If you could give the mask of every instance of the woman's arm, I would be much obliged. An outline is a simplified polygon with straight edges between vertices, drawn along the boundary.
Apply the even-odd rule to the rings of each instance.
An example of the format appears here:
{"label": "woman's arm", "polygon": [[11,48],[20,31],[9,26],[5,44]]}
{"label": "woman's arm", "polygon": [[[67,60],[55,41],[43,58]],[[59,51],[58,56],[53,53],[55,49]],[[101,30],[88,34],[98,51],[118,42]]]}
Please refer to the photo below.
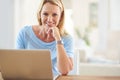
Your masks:
{"label": "woman's arm", "polygon": [[56,45],[57,49],[57,64],[58,68],[62,75],[67,75],[69,71],[71,71],[73,68],[73,61],[71,57],[68,57],[66,52],[64,48],[64,45],[62,44],[58,44]]}
{"label": "woman's arm", "polygon": [[[68,54],[69,54],[73,51],[71,50],[73,46],[72,43],[71,39],[67,38],[68,41],[65,42],[65,45],[64,45],[61,43],[56,43],[57,53],[57,66],[62,75],[67,75],[69,71],[71,71],[73,68],[73,62],[72,57],[69,57]],[[54,38],[55,38],[56,42],[59,42],[61,39],[60,32],[59,34],[59,29],[57,27],[53,27],[52,29]],[[68,49],[70,50],[65,50]]]}

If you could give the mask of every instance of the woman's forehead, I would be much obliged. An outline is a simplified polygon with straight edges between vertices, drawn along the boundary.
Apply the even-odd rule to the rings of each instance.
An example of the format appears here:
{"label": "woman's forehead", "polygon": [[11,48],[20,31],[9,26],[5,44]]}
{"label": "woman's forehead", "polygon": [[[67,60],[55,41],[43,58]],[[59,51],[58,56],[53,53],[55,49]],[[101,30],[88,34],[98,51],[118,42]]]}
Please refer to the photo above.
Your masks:
{"label": "woman's forehead", "polygon": [[49,2],[48,2],[44,4],[42,8],[42,11],[49,11],[56,12],[60,12],[61,11],[59,6],[53,4]]}

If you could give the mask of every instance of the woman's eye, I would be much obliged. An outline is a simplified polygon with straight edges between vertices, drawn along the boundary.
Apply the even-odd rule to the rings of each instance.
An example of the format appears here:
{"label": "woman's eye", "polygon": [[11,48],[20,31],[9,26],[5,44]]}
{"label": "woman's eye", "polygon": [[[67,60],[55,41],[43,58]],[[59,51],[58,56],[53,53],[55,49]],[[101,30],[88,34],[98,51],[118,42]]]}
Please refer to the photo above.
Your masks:
{"label": "woman's eye", "polygon": [[43,15],[48,16],[48,14],[47,13],[43,13]]}
{"label": "woman's eye", "polygon": [[54,16],[54,17],[58,15],[56,13],[52,15]]}

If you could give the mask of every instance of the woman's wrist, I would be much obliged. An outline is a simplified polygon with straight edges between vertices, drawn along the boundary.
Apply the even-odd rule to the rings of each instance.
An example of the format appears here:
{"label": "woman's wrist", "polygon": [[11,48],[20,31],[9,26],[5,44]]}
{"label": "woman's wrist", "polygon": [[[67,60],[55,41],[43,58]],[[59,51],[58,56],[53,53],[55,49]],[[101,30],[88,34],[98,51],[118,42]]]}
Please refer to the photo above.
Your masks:
{"label": "woman's wrist", "polygon": [[58,36],[54,39],[57,41],[61,40],[61,38],[62,37]]}
{"label": "woman's wrist", "polygon": [[62,40],[58,40],[57,39],[56,44],[63,44],[63,41]]}

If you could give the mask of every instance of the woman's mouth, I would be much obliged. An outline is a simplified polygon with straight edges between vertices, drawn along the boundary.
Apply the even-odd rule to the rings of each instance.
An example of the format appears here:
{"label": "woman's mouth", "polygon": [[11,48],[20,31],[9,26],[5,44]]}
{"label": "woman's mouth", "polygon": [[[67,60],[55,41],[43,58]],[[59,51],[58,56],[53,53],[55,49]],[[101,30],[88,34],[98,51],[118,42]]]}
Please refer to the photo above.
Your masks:
{"label": "woman's mouth", "polygon": [[46,25],[49,27],[53,27],[54,26],[53,23],[47,23]]}

